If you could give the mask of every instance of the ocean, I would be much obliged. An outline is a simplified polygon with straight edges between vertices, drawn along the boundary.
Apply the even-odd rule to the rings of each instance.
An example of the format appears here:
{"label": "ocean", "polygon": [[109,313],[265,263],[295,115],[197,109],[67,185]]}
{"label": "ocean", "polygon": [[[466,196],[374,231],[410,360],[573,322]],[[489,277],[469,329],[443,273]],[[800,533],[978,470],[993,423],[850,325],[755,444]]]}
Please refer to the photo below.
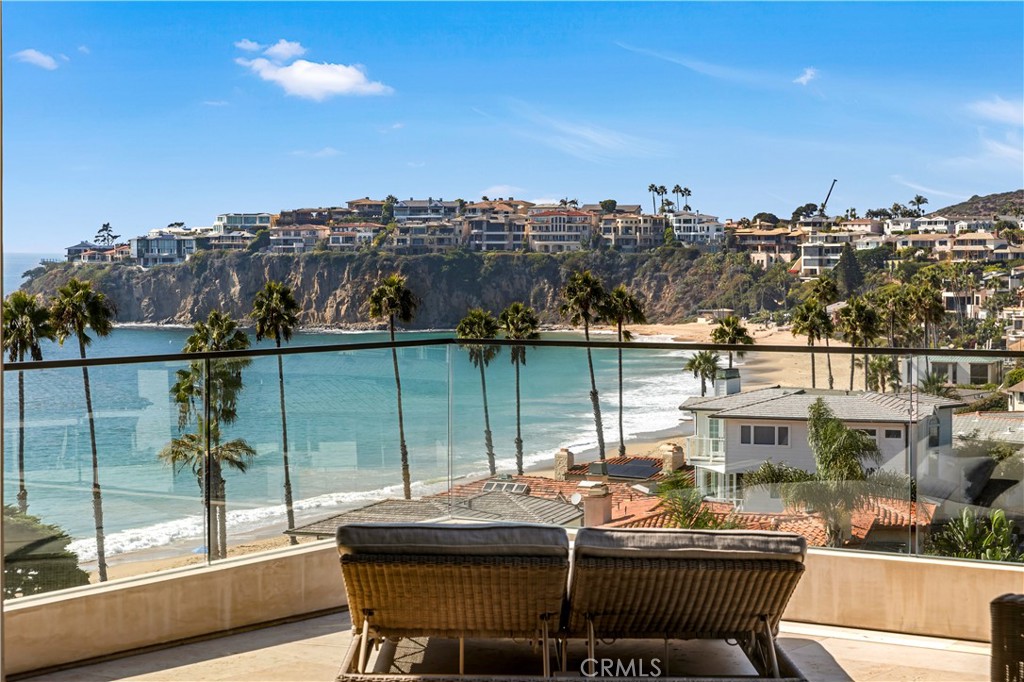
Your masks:
{"label": "ocean", "polygon": [[[379,500],[402,495],[394,373],[390,350],[340,351],[287,355],[283,361],[291,479],[296,517],[299,524]],[[176,470],[158,455],[178,435],[194,430],[194,421],[179,429],[179,409],[169,392],[183,361],[92,367],[90,374],[108,560],[138,550],[163,551],[170,556],[192,552],[203,543],[204,524],[198,480],[191,469]],[[480,374],[465,351],[454,345],[399,349],[404,419],[415,496],[443,492],[455,479],[488,475]],[[91,449],[81,368],[25,371],[25,484],[30,512],[73,536],[72,548],[87,563],[96,553],[91,487]],[[222,442],[242,439],[257,452],[245,471],[226,471],[229,543],[234,544],[284,527],[282,444],[277,358],[255,358],[244,371],[235,422],[222,426]],[[550,465],[558,448],[567,447],[578,453],[597,446],[586,357],[582,349],[530,348],[521,371],[522,434],[526,466]],[[644,433],[680,428],[679,403],[700,391],[698,382],[682,370],[686,353],[645,348],[639,343],[624,355],[623,428],[627,439]],[[515,407],[514,370],[506,347],[486,368],[489,415],[498,472],[515,473]],[[179,352],[191,330],[183,327],[123,326],[89,344],[88,357],[141,356]],[[616,456],[618,439],[617,353],[606,350],[593,352],[608,456]],[[18,486],[18,373],[4,373],[5,501],[14,504]],[[290,346],[319,346],[388,340],[383,332],[310,331],[295,333]],[[44,359],[77,358],[77,343],[44,343]],[[451,331],[399,333],[401,340],[451,337]],[[578,334],[552,332],[542,338],[581,338]]]}

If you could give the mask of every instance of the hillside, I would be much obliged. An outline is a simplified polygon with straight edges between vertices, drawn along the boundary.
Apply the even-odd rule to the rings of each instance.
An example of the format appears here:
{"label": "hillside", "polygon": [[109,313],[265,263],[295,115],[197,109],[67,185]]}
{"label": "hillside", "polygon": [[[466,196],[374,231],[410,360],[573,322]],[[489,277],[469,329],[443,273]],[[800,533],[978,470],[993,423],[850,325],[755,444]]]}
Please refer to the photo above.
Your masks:
{"label": "hillside", "polygon": [[929,215],[940,215],[952,218],[961,217],[998,215],[1013,215],[1024,212],[1024,189],[1014,191],[981,196],[975,195],[966,201],[929,212]]}
{"label": "hillside", "polygon": [[622,254],[610,251],[552,255],[512,253],[477,254],[459,251],[444,255],[408,256],[312,253],[299,256],[283,255],[203,252],[184,265],[155,267],[148,270],[124,265],[100,266],[57,264],[38,269],[23,287],[26,291],[50,296],[72,276],[90,280],[116,304],[118,322],[165,323],[188,323],[205,317],[212,309],[225,310],[239,320],[250,311],[253,297],[270,278],[291,285],[303,311],[299,321],[306,327],[379,327],[369,319],[367,300],[378,276],[396,271],[408,277],[408,285],[422,301],[412,328],[453,328],[470,307],[481,306],[496,313],[513,301],[523,301],[534,307],[545,324],[565,323],[558,314],[560,292],[569,273],[589,267],[610,288],[622,282],[643,299],[650,322],[679,322],[704,307],[731,307],[742,314],[763,304],[769,311],[785,298],[790,279],[780,267],[764,272],[749,263],[744,254],[700,254],[694,249],[676,248],[641,254]]}

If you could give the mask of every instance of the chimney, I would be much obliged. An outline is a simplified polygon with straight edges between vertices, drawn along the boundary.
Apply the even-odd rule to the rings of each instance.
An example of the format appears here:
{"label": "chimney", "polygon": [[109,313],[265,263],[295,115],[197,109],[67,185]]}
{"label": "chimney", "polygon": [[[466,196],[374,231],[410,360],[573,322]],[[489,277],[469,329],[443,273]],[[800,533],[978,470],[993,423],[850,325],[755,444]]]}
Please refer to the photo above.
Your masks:
{"label": "chimney", "polygon": [[559,481],[563,481],[567,480],[567,471],[574,466],[574,454],[569,450],[563,447],[555,454],[554,475],[555,480]]}
{"label": "chimney", "polygon": [[684,449],[675,442],[662,444],[659,449],[659,453],[662,459],[662,474],[669,475],[684,465]]}
{"label": "chimney", "polygon": [[583,502],[584,512],[584,526],[589,527],[601,526],[610,522],[612,515],[612,497],[607,485],[596,485],[585,490]]}
{"label": "chimney", "polygon": [[738,368],[726,368],[717,372],[714,382],[714,396],[723,396],[732,395],[740,392],[741,388],[740,374]]}

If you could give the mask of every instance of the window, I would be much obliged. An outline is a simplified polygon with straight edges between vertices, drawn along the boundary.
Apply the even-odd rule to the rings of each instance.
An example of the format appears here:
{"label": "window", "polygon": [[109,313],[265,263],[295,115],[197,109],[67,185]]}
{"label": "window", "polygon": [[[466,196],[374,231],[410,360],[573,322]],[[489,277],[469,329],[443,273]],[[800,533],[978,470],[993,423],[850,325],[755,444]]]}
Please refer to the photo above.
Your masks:
{"label": "window", "polygon": [[902,438],[902,429],[885,429],[884,435],[886,439],[898,439]]}
{"label": "window", "polygon": [[931,417],[928,426],[928,447],[938,447],[940,443],[940,430],[938,421],[933,417]]}
{"label": "window", "polygon": [[746,445],[765,445],[769,446],[780,445],[789,446],[789,426],[759,426],[741,425],[740,430],[740,443]]}
{"label": "window", "polygon": [[970,363],[970,383],[973,385],[977,385],[989,383],[989,365],[984,363]]}

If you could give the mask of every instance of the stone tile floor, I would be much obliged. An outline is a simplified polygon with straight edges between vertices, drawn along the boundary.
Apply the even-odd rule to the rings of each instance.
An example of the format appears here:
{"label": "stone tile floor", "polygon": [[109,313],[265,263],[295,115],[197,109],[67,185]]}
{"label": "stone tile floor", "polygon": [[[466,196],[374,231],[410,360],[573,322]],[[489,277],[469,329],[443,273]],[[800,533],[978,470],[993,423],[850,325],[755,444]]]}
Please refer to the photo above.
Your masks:
{"label": "stone tile floor", "polygon": [[[128,657],[29,678],[34,681],[75,682],[130,680],[181,682],[217,681],[260,682],[334,681],[350,640],[349,614],[345,612]],[[831,682],[927,680],[974,681],[989,680],[989,644],[795,623],[783,623],[780,635],[782,647],[810,680]],[[747,674],[753,672],[737,648],[716,642],[678,642],[669,647],[669,674]],[[493,643],[476,646],[467,644],[467,672],[528,672],[503,670],[502,666],[537,663],[534,654],[523,644],[507,644],[513,648],[496,657]],[[413,669],[420,663],[431,665],[452,663],[457,655],[451,642],[432,642],[426,650],[414,646],[396,659],[396,668]],[[641,656],[664,658],[663,644],[642,644]],[[612,656],[623,656],[622,647],[631,643],[618,643],[600,651]],[[570,651],[570,671],[586,655],[578,648]]]}

